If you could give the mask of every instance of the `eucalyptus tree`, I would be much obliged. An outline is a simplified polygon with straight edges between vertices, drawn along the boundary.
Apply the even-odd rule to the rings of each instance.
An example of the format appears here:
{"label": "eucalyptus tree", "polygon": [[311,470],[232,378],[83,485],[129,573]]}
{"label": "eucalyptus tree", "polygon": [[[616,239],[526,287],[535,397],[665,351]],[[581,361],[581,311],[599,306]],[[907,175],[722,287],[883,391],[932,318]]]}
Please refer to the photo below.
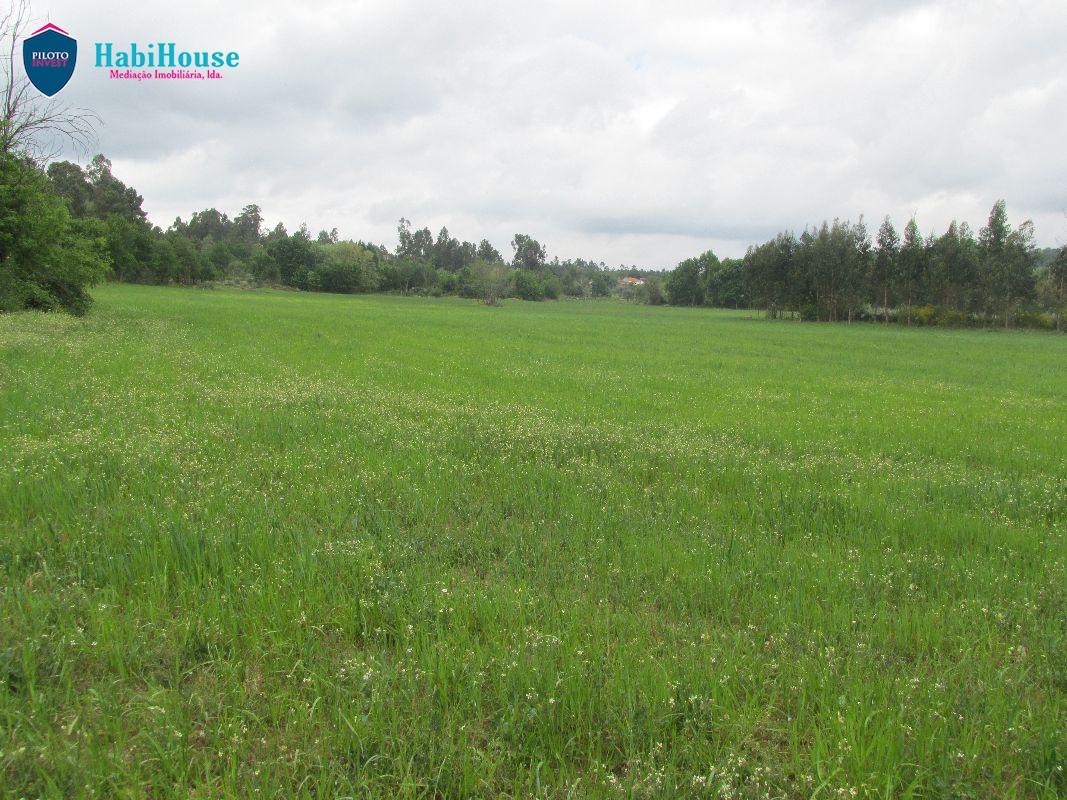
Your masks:
{"label": "eucalyptus tree", "polygon": [[1029,299],[1033,295],[1035,250],[1033,244],[1033,224],[1026,220],[1013,230],[1008,222],[1005,202],[999,199],[992,208],[987,223],[979,233],[980,267],[987,310],[1001,317],[1004,327],[1009,327],[1013,310],[1019,303]]}
{"label": "eucalyptus tree", "polygon": [[547,256],[546,248],[542,244],[532,237],[521,233],[516,233],[512,240],[511,245],[514,251],[513,266],[518,269],[539,270],[544,267]]}
{"label": "eucalyptus tree", "polygon": [[912,311],[916,293],[923,280],[926,255],[925,244],[914,215],[906,225],[898,259],[897,284],[906,307],[906,323],[911,326],[912,318]]}
{"label": "eucalyptus tree", "polygon": [[1067,258],[1067,246],[1064,246],[1049,266],[1048,282],[1054,310],[1055,327],[1056,331],[1062,331],[1062,320],[1064,307],[1067,302]]}
{"label": "eucalyptus tree", "polygon": [[899,237],[888,214],[882,222],[877,235],[875,255],[872,264],[871,286],[875,294],[873,305],[877,306],[880,299],[883,313],[883,321],[888,324],[889,314],[889,293],[892,282],[896,273],[900,242]]}

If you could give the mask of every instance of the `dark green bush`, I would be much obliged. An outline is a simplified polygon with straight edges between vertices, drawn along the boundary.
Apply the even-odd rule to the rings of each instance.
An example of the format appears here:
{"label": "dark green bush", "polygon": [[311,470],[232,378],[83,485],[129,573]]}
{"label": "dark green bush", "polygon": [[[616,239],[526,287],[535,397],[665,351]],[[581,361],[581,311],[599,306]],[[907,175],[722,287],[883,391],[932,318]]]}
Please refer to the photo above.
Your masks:
{"label": "dark green bush", "polygon": [[96,229],[74,225],[65,202],[52,191],[48,182],[34,163],[14,156],[0,156],[0,311],[14,311],[26,309],[63,310],[78,315],[85,314],[92,302],[87,290],[106,276],[109,264],[102,239],[94,235]]}
{"label": "dark green bush", "polygon": [[515,295],[523,300],[536,301],[543,300],[545,296],[545,286],[538,276],[533,271],[521,269],[516,271],[514,281],[514,287]]}
{"label": "dark green bush", "polygon": [[947,327],[963,327],[969,324],[969,319],[968,315],[953,308],[939,307],[937,311],[936,324]]}

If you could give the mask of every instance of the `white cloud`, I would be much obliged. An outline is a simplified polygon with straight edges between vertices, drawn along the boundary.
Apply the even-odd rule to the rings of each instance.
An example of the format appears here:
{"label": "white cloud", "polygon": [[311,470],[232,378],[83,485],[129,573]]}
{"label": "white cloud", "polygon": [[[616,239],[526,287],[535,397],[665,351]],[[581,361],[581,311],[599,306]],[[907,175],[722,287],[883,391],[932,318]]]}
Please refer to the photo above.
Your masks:
{"label": "white cloud", "polygon": [[[1062,48],[1067,22],[1062,2],[986,3],[452,3],[342,2],[309,6],[281,2],[79,3],[63,0],[38,9],[79,39],[81,63],[63,97],[102,114],[99,148],[113,159],[117,174],[142,192],[149,214],[159,225],[211,205],[234,214],[247,202],[259,202],[270,221],[339,229],[343,235],[392,244],[399,216],[469,239],[488,237],[505,253],[512,234],[522,230],[546,242],[551,254],[660,267],[712,246],[722,255],[739,255],[750,242],[836,216],[904,219],[915,212],[924,231],[943,229],[954,216],[980,226],[992,203],[1003,195],[1014,220],[1033,217],[1041,245],[1067,243],[1067,56]],[[91,66],[93,41],[176,41],[184,48],[239,49],[243,65],[217,85],[122,84]]]}

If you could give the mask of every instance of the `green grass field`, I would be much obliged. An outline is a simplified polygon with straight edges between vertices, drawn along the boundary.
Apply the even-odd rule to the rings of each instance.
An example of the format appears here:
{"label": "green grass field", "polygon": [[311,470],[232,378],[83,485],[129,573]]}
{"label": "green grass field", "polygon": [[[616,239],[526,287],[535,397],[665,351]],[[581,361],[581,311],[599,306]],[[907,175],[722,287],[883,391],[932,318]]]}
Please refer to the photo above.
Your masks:
{"label": "green grass field", "polygon": [[1067,795],[1067,337],[1036,333],[932,330],[758,321],[745,312],[656,308],[590,301],[482,306],[466,300],[187,290],[106,285],[89,318],[19,313],[0,320],[0,797],[383,797],[1055,798]]}

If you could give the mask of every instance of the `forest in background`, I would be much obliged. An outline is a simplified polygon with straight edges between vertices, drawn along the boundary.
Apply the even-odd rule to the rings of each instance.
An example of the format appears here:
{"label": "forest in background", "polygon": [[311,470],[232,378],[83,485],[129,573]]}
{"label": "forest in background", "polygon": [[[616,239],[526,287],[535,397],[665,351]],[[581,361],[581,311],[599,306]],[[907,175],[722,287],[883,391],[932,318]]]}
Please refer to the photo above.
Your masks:
{"label": "forest in background", "polygon": [[1004,201],[997,201],[977,235],[966,222],[952,222],[944,233],[923,235],[915,218],[908,220],[901,236],[887,216],[873,236],[864,221],[833,220],[799,234],[784,232],[764,243],[750,247],[744,257],[720,259],[710,250],[664,271],[622,266],[612,268],[594,259],[549,259],[546,246],[529,234],[515,233],[508,258],[484,238],[477,244],[400,219],[396,249],[369,242],[340,239],[336,228],[312,234],[305,225],[290,233],[281,223],[268,228],[259,205],[249,204],[233,217],[212,207],[175,220],[165,231],[147,218],[141,194],[114,175],[110,160],[99,154],[84,168],[70,161],[53,161],[44,168],[26,156],[4,156],[0,260],[13,267],[0,281],[0,308],[64,308],[79,314],[89,307],[86,286],[106,278],[133,283],[193,285],[221,282],[342,293],[388,292],[475,297],[491,304],[506,296],[527,300],[617,296],[643,303],[761,309],[768,317],[831,321],[876,321],[918,325],[1032,327],[1062,330],[1067,278],[1067,249],[1035,248],[1033,224],[1010,225]]}

